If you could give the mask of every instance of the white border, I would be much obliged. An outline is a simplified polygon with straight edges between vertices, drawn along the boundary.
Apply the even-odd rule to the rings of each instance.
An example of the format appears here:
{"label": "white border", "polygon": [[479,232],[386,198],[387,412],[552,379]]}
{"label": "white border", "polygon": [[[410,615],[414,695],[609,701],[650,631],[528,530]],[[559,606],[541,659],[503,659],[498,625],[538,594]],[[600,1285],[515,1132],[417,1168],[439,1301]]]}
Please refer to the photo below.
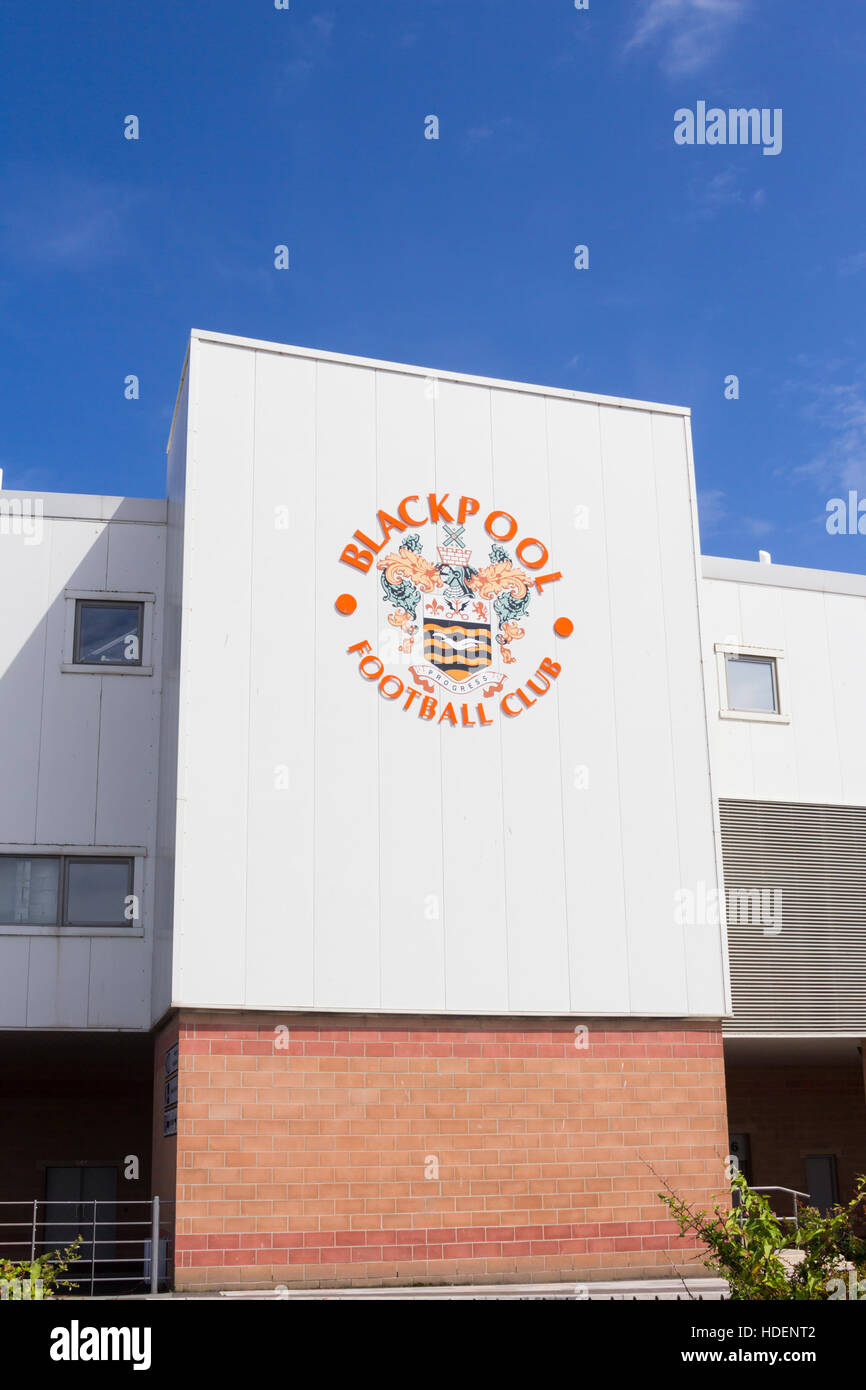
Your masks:
{"label": "white border", "polygon": [[[64,674],[87,675],[149,676],[153,676],[152,651],[153,617],[156,594],[151,592],[64,589],[66,608],[63,654],[60,670]],[[138,603],[143,606],[141,663],[125,665],[115,665],[74,663],[74,646],[76,603],[80,600]]]}
{"label": "white border", "polygon": [[[733,642],[717,642],[714,646],[716,657],[719,698],[719,718],[778,724],[791,724],[791,716],[785,712],[784,697],[785,684],[784,671],[784,652],[779,649],[765,648]],[[775,679],[778,708],[776,712],[730,708],[727,684],[726,655],[733,655],[769,659],[775,661]]]}

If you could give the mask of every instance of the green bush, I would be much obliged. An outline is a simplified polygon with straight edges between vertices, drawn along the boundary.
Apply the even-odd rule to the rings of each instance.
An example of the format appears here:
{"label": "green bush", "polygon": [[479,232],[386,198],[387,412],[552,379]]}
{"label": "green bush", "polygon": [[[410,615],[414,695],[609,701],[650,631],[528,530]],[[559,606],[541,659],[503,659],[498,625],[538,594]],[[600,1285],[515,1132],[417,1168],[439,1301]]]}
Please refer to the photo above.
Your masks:
{"label": "green bush", "polygon": [[42,1255],[31,1261],[16,1262],[0,1257],[0,1300],[44,1300],[54,1296],[55,1291],[73,1286],[71,1281],[60,1278],[77,1257],[82,1238],[79,1234],[74,1242],[63,1250],[58,1250]]}
{"label": "green bush", "polygon": [[[806,1206],[799,1211],[797,1223],[784,1221],[774,1214],[766,1197],[750,1188],[741,1174],[732,1180],[732,1191],[739,1195],[739,1204],[727,1210],[716,1205],[711,1216],[690,1206],[670,1190],[658,1194],[678,1224],[682,1235],[693,1233],[706,1248],[705,1267],[728,1282],[731,1299],[757,1301],[796,1300],[827,1300],[840,1297],[840,1282],[852,1268],[858,1281],[866,1275],[866,1176],[858,1180],[856,1195],[846,1206],[836,1205],[827,1214]],[[787,1261],[782,1252],[791,1252]]]}

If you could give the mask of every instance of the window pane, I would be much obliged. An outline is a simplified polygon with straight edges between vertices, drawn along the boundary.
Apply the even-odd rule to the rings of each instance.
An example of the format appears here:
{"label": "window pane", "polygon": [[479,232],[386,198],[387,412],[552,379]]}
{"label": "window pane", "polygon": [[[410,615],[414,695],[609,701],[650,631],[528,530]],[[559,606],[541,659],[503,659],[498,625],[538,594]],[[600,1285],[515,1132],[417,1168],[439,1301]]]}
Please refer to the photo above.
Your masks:
{"label": "window pane", "polygon": [[123,665],[141,664],[141,617],[142,609],[140,604],[101,603],[79,600],[77,636],[75,659],[76,663]]}
{"label": "window pane", "polygon": [[57,920],[59,872],[59,859],[44,857],[4,857],[0,858],[0,923],[7,925],[19,923],[32,925],[55,924]]}
{"label": "window pane", "polygon": [[70,925],[128,925],[132,924],[124,917],[125,899],[129,891],[129,860],[69,860],[67,864],[67,878],[65,922]]}
{"label": "window pane", "polygon": [[775,661],[771,658],[750,658],[729,655],[726,660],[729,708],[734,709],[777,712],[775,688]]}

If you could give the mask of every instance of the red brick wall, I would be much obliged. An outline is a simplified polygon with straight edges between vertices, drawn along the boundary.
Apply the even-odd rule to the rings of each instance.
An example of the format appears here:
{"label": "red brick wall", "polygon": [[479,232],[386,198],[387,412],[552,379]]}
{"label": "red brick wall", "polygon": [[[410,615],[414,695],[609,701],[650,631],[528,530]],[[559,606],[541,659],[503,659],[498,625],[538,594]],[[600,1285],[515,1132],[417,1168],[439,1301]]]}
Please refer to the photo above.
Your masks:
{"label": "red brick wall", "polygon": [[775,1185],[806,1191],[805,1156],[812,1154],[836,1154],[840,1201],[852,1196],[857,1175],[866,1172],[866,1111],[863,1070],[855,1063],[851,1065],[815,1066],[730,1066],[727,1075],[730,1133],[748,1133],[751,1147],[751,1180],[754,1185]]}
{"label": "red brick wall", "polygon": [[708,1204],[720,1189],[727,1146],[722,1052],[719,1032],[683,1024],[590,1026],[587,1050],[577,1049],[572,1023],[398,1019],[186,1014],[179,1019],[180,1081],[176,1279],[177,1287],[554,1280],[669,1271],[694,1260],[656,1196],[662,1176],[691,1200]]}

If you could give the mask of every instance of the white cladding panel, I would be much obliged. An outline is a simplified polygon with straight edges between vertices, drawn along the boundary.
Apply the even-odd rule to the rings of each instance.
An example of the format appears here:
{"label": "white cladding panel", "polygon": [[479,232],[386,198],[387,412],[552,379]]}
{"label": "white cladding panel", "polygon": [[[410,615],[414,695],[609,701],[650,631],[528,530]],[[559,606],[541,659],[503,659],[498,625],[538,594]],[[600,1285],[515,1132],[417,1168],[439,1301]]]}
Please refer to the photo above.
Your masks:
{"label": "white cladding panel", "polygon": [[[693,499],[687,422],[681,415],[602,403],[218,341],[192,338],[183,568],[173,1002],[193,1006],[425,1011],[719,1016],[727,1006],[721,929],[678,924],[677,890],[716,887],[716,851],[701,670]],[[473,567],[491,564],[483,518],[496,507],[515,516],[519,537],[540,537],[562,579],[533,592],[513,664],[493,658],[509,692],[524,687],[546,657],[563,665],[558,680],[513,718],[501,714],[498,699],[469,698],[493,711],[490,727],[456,727],[417,717],[362,677],[347,647],[364,639],[405,682],[419,655],[403,656],[376,568],[366,575],[338,559],[357,528],[377,539],[377,509],[394,515],[402,498],[431,494],[478,498],[482,511],[466,523]],[[429,560],[446,536],[429,521],[387,541],[382,559],[416,530]],[[575,623],[571,638],[556,638],[552,622],[563,614]],[[334,609],[343,591],[358,599],[351,617]]]}
{"label": "white cladding panel", "polygon": [[[703,584],[703,623],[708,706],[716,795],[722,798],[866,806],[866,748],[861,737],[863,694],[866,684],[866,593],[832,592],[833,575],[801,570],[803,588],[773,582],[774,567],[761,567],[766,577],[760,582],[705,577]],[[715,646],[721,642],[779,652],[782,723],[720,717],[720,695]],[[841,587],[850,587],[846,576],[835,576]],[[784,567],[786,581],[797,573]],[[734,573],[735,562],[723,562]]]}
{"label": "white cladding panel", "polygon": [[[5,520],[0,529],[0,853],[105,850],[140,851],[135,886],[141,904],[140,924],[122,936],[110,931],[77,934],[58,928],[0,930],[0,1027],[148,1029],[151,1022],[149,991],[153,909],[153,857],[156,823],[156,754],[159,736],[160,664],[164,531],[159,503],[111,498],[47,496],[37,499],[43,511],[40,528],[20,533],[14,522],[16,494],[0,493]],[[153,676],[70,673],[61,668],[69,660],[72,607],[66,591],[155,594],[152,616]]]}

